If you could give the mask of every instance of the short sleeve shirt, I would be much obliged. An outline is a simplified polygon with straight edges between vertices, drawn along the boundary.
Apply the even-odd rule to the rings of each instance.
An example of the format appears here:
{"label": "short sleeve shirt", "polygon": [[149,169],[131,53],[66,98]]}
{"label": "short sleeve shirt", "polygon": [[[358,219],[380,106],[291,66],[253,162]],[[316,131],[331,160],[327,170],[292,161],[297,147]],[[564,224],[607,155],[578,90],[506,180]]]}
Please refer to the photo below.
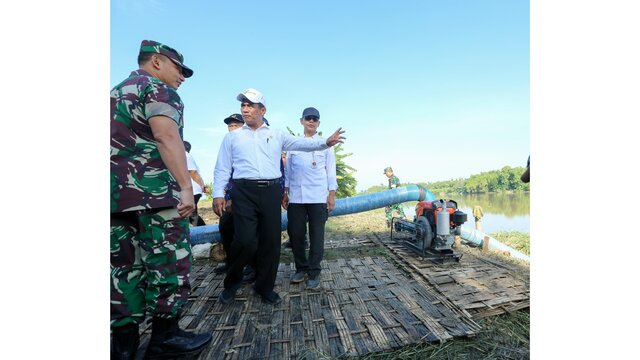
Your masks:
{"label": "short sleeve shirt", "polygon": [[[196,171],[199,175],[200,173],[200,169],[195,160],[191,154],[185,151],[187,166],[187,170],[190,171]],[[193,190],[193,194],[196,195],[201,194],[203,193],[203,189],[191,176],[191,182]]]}
{"label": "short sleeve shirt", "polygon": [[144,70],[133,71],[130,76],[111,90],[110,97],[111,116],[110,123],[111,136],[110,149],[110,205],[111,213],[176,206],[179,202],[179,185],[162,160],[149,123],[150,118],[158,115],[167,116],[175,121],[182,138],[183,120],[183,104],[176,91]]}

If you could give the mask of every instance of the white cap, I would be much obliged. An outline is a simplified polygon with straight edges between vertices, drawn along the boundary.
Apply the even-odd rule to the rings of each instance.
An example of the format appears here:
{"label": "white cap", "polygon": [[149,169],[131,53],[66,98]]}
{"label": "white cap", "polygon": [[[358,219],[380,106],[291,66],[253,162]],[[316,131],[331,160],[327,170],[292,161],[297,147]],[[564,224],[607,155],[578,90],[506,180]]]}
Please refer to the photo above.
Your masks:
{"label": "white cap", "polygon": [[236,98],[238,101],[242,101],[246,99],[253,103],[261,103],[261,104],[266,106],[262,93],[255,89],[251,88],[250,88],[239,94]]}

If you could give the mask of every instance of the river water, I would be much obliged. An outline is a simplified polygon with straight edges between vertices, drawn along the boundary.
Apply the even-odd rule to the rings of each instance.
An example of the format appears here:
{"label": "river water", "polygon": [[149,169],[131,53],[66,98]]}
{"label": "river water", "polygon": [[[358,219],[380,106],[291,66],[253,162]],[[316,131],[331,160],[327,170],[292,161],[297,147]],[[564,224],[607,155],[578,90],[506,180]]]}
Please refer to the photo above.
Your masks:
{"label": "river water", "polygon": [[[456,201],[460,210],[467,214],[467,221],[463,226],[471,229],[475,228],[475,221],[472,210],[474,206],[481,206],[484,213],[482,220],[482,231],[486,233],[490,233],[502,231],[516,231],[525,233],[529,233],[530,207],[530,202],[529,193],[516,193],[514,194],[483,194],[457,195],[435,194],[437,199],[445,198]],[[405,214],[411,219],[415,213],[415,206],[416,202],[404,203]]]}

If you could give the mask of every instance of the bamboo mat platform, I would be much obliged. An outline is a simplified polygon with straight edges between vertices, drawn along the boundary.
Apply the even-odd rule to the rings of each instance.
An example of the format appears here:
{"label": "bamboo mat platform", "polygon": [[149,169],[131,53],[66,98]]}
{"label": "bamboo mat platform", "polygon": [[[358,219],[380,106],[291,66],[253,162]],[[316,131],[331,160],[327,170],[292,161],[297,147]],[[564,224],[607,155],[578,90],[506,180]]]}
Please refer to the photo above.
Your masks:
{"label": "bamboo mat platform", "polygon": [[[218,303],[218,296],[222,290],[223,275],[217,275],[212,271],[216,263],[195,264],[192,271],[192,294],[180,322],[181,327],[191,330],[211,332],[214,340],[196,359],[311,359],[362,355],[417,343],[442,342],[458,337],[473,336],[481,329],[469,316],[424,282],[414,280],[383,257],[370,257],[360,259],[342,259],[322,262],[321,290],[306,290],[304,283],[290,284],[289,280],[295,271],[294,264],[280,264],[275,289],[283,298],[283,302],[276,306],[263,303],[253,292],[251,285],[245,285],[238,291],[235,302],[227,305]],[[141,337],[142,349],[146,348],[150,334],[148,324]]]}
{"label": "bamboo mat platform", "polygon": [[[370,235],[342,234],[338,235],[334,234],[326,234],[324,248],[327,249],[333,249],[345,247],[354,247],[371,246],[375,246],[379,245],[379,241],[374,237]],[[283,249],[290,251],[292,249],[283,247]],[[288,240],[288,236],[284,239]],[[308,245],[307,248],[308,251]]]}
{"label": "bamboo mat platform", "polygon": [[373,239],[369,236],[360,236],[356,237],[350,236],[327,236],[325,240],[325,244],[324,248],[326,249],[346,247],[351,247],[374,246],[379,244],[373,237]]}
{"label": "bamboo mat platform", "polygon": [[464,251],[460,262],[437,264],[422,257],[406,248],[398,239],[391,240],[388,233],[374,234],[378,239],[394,256],[400,267],[423,278],[439,292],[445,296],[457,306],[467,312],[475,319],[516,311],[530,306],[529,280],[521,277],[507,265],[500,264],[491,260],[480,258]]}

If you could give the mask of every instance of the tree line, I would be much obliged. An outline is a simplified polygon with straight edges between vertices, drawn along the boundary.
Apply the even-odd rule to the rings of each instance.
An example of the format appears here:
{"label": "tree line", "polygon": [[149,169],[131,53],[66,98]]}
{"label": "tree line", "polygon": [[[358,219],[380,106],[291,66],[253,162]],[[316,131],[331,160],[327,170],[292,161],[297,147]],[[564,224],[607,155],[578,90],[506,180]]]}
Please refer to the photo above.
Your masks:
{"label": "tree line", "polygon": [[[432,182],[421,182],[417,183],[435,194],[441,193],[452,194],[471,194],[486,193],[509,192],[524,192],[530,190],[530,183],[523,183],[520,179],[521,174],[525,171],[525,167],[515,167],[505,166],[499,170],[494,170],[472,175],[468,178],[463,178]],[[362,193],[372,193],[385,190],[389,187],[385,185],[379,185],[370,187]]]}

